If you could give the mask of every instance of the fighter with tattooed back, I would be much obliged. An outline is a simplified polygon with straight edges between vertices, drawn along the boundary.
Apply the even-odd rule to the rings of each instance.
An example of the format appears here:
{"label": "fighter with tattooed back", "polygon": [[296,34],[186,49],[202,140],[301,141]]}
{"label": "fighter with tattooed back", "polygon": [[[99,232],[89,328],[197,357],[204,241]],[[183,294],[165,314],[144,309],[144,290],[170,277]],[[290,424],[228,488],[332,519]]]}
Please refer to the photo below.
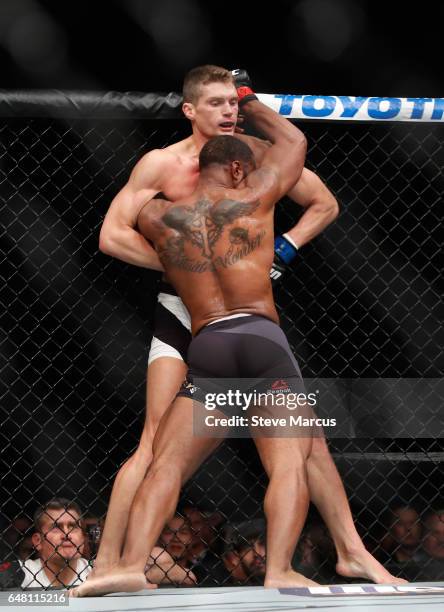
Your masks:
{"label": "fighter with tattooed back", "polygon": [[[163,199],[139,209],[137,224],[142,234],[152,242],[158,253],[166,273],[191,315],[193,338],[188,350],[188,379],[235,378],[280,378],[300,380],[300,371],[283,332],[277,323],[278,319],[273,300],[269,272],[274,255],[273,216],[274,205],[291,187],[302,173],[306,146],[305,137],[296,127],[260,103],[249,89],[240,87],[237,92],[245,114],[272,143],[263,156],[260,167],[256,168],[253,152],[246,143],[230,135],[224,135],[209,139],[199,153],[199,173],[193,193],[173,202]],[[220,438],[195,436],[193,429],[193,384],[185,384],[166,412],[155,435],[152,461],[137,491],[131,508],[124,546],[119,559],[106,573],[97,574],[71,593],[75,596],[100,595],[111,592],[140,590],[146,586],[144,571],[146,560],[164,525],[175,512],[181,487],[219,444]],[[306,516],[309,500],[308,464],[311,460],[313,441],[308,432],[307,438],[256,437],[254,441],[269,479],[264,505],[267,522],[267,564],[265,587],[301,586],[313,583],[291,568],[291,558]],[[381,583],[390,577],[365,550],[359,549],[358,560],[338,567],[344,575],[372,574]]]}
{"label": "fighter with tattooed back", "polygon": [[[294,184],[295,174],[302,172],[307,142],[300,130],[259,102],[254,95],[245,95],[244,111],[273,143],[265,155],[261,167],[255,169],[254,155],[249,146],[232,136],[219,136],[209,140],[199,154],[200,176],[193,194],[174,203],[162,200],[141,209],[138,220],[139,231],[154,244],[167,275],[190,312],[193,336],[189,349],[189,376],[200,376],[206,379],[282,376],[300,378],[300,372],[284,334],[277,323],[269,273],[274,254],[273,209],[276,202]],[[146,584],[144,569],[147,557],[156,542],[165,523],[175,512],[181,487],[222,440],[214,437],[195,436],[193,429],[193,392],[189,384],[184,386],[162,420],[153,443],[153,460],[132,504],[123,552],[119,562],[106,575],[91,579],[71,595],[99,595],[112,592],[141,590]],[[267,518],[267,558],[266,587],[277,587],[314,584],[290,567],[293,551],[305,520],[309,499],[305,463],[311,451],[311,438],[291,438],[257,437],[254,441],[270,480],[264,508]],[[261,350],[262,342],[272,350]]]}
{"label": "fighter with tattooed back", "polygon": [[[289,138],[287,147],[271,148],[261,168],[255,169],[254,155],[247,144],[231,136],[220,136],[212,139],[205,145],[200,155],[199,166],[200,174],[197,187],[193,194],[174,203],[158,199],[144,207],[139,215],[138,226],[144,236],[154,244],[170,281],[175,287],[191,315],[193,335],[206,325],[223,317],[240,314],[261,315],[277,322],[278,318],[274,303],[268,275],[274,256],[273,213],[274,203],[294,179],[295,164],[301,163],[303,148]],[[295,128],[293,138],[297,141],[298,133]],[[288,179],[284,178],[288,167]]]}

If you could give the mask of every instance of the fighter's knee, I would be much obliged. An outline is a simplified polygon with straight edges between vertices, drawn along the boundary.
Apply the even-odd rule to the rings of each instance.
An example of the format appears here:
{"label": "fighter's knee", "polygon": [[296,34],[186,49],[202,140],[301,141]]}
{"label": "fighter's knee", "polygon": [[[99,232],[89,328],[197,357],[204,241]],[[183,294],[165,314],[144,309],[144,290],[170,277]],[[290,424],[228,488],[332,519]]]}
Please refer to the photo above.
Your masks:
{"label": "fighter's knee", "polygon": [[292,468],[288,475],[288,478],[294,481],[305,481],[307,478],[307,463],[305,458],[301,458],[301,459],[296,461],[295,465]]}
{"label": "fighter's knee", "polygon": [[146,421],[137,449],[134,454],[140,459],[147,459],[151,462],[153,455],[153,442],[157,431],[160,424],[161,419],[156,419],[152,417]]}
{"label": "fighter's knee", "polygon": [[270,481],[274,481],[281,484],[283,487],[287,487],[302,479],[302,480],[306,478],[306,461],[301,457],[294,457],[288,465],[277,466],[270,474]]}
{"label": "fighter's knee", "polygon": [[144,430],[140,439],[139,444],[135,453],[139,459],[144,460],[148,459],[150,463],[153,457],[153,444],[154,434],[150,431]]}
{"label": "fighter's knee", "polygon": [[175,463],[170,460],[166,460],[161,457],[159,458],[154,458],[148,470],[146,478],[152,481],[155,481],[163,483],[178,484],[180,485],[182,476],[180,468]]}
{"label": "fighter's knee", "polygon": [[312,439],[311,448],[311,455],[330,455],[326,440],[324,436],[319,436]]}

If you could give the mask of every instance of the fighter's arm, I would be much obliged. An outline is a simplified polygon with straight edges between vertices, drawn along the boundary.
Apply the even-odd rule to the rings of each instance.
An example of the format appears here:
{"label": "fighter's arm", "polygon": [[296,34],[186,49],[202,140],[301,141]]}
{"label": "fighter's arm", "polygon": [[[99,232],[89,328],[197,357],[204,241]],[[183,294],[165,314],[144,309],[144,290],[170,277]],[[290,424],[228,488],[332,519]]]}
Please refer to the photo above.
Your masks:
{"label": "fighter's arm", "polygon": [[99,247],[102,252],[131,264],[156,270],[164,270],[155,251],[140,233],[134,229],[136,225],[138,215],[143,206],[161,190],[161,181],[170,161],[167,152],[160,150],[154,150],[145,155],[135,166],[127,183],[115,197],[108,210],[102,225],[99,241]]}
{"label": "fighter's arm", "polygon": [[272,146],[268,147],[263,156],[260,167],[246,177],[245,184],[256,199],[261,200],[263,204],[271,206],[291,189],[300,178],[304,165],[306,150],[306,138],[298,128],[256,99],[250,99],[242,105],[242,112],[266,138],[271,141]]}
{"label": "fighter's arm", "polygon": [[339,215],[339,208],[337,200],[332,193],[323,182],[315,173],[304,167],[300,178],[287,194],[289,198],[306,209],[296,225],[285,234],[300,248],[322,232]]}
{"label": "fighter's arm", "polygon": [[[338,216],[339,208],[337,200],[318,175],[304,166],[300,177],[285,195],[306,210],[303,214],[296,225],[285,234],[300,248],[322,232]],[[271,143],[251,136],[237,135],[237,137],[245,141],[254,152],[257,165],[261,165],[266,151],[270,148]]]}

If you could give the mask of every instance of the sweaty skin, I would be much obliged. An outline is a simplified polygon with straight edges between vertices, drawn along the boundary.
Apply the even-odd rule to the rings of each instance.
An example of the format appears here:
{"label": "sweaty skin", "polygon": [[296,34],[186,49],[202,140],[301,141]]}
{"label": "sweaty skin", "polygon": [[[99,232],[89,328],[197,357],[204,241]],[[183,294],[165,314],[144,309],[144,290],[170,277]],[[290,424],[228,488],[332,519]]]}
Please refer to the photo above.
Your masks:
{"label": "sweaty skin", "polygon": [[[237,115],[237,95],[233,84],[215,82],[201,86],[199,98],[192,104],[184,104],[184,112],[192,127],[193,133],[190,137],[160,150],[153,150],[143,156],[135,166],[127,183],[113,200],[102,225],[99,247],[102,252],[134,265],[159,270],[163,269],[155,250],[136,229],[137,219],[142,208],[161,191],[168,200],[174,201],[189,197],[196,188],[199,176],[198,156],[202,147],[210,137],[220,134],[233,134]],[[152,459],[152,442],[161,420],[186,374],[186,364],[175,358],[163,357],[151,363],[148,369],[147,402],[149,409],[138,449],[121,468],[115,482],[103,534],[93,572],[85,583],[100,575],[106,576],[119,561],[127,526],[129,510],[138,486],[142,481]],[[401,583],[406,582],[392,576],[365,549],[354,524],[342,482],[323,438],[313,440],[313,451],[308,462],[309,483],[311,499],[320,511],[333,537],[338,554],[337,572],[344,576],[361,577],[380,583]],[[304,167],[300,177],[286,194],[304,208],[304,213],[295,227],[288,232],[299,248],[310,241],[338,216],[338,202],[316,174]],[[261,140],[237,134],[237,138],[245,140],[253,151],[258,165],[269,146]],[[226,128],[226,122],[232,122],[232,129]]]}
{"label": "sweaty skin", "polygon": [[[144,208],[138,219],[139,229],[154,245],[167,274],[191,315],[192,333],[196,333],[203,326],[222,317],[240,313],[261,315],[277,323],[278,319],[274,304],[269,274],[274,252],[273,212],[276,201],[285,194],[302,172],[306,149],[306,140],[300,130],[256,100],[243,107],[248,113],[254,111],[254,124],[276,143],[264,155],[261,168],[257,168],[250,148],[248,160],[233,159],[229,164],[210,164],[201,170],[196,190],[191,197],[180,199],[174,203],[164,201]],[[228,143],[233,136],[224,134],[219,142]]]}
{"label": "sweaty skin", "polygon": [[185,198],[173,203],[161,199],[144,207],[139,215],[138,226],[143,235],[154,244],[169,279],[176,288],[191,316],[193,335],[203,326],[222,317],[240,313],[257,314],[279,322],[268,277],[273,255],[273,213],[271,208],[249,198],[240,202],[237,190],[213,187],[200,190],[190,198]]}
{"label": "sweaty skin", "polygon": [[[101,231],[99,245],[101,251],[128,263],[156,270],[163,270],[157,254],[137,230],[137,222],[141,209],[149,203],[154,204],[156,200],[151,199],[161,192],[170,201],[175,202],[188,197],[195,191],[199,177],[199,168],[198,157],[201,147],[206,141],[196,144],[196,138],[191,136],[162,150],[154,150],[147,154],[138,162],[128,182],[112,203],[104,221]],[[337,215],[337,203],[318,177],[307,168],[303,168],[300,178],[289,191],[306,210],[299,223],[289,233],[300,247],[322,231]],[[260,166],[270,144],[255,137],[235,133],[236,138],[248,144],[254,154],[256,165]]]}

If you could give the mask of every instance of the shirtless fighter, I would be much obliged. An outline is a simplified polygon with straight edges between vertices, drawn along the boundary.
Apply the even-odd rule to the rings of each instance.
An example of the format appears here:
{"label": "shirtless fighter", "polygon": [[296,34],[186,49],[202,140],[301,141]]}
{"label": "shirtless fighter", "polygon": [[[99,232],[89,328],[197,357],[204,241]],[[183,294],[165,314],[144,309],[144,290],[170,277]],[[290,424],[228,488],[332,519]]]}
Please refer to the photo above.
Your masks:
{"label": "shirtless fighter", "polygon": [[[209,140],[200,153],[200,177],[194,194],[175,203],[160,200],[145,206],[139,217],[139,228],[154,243],[166,271],[190,312],[194,337],[189,349],[190,377],[258,377],[281,376],[299,379],[299,370],[285,338],[278,325],[269,276],[273,253],[273,204],[289,189],[296,167],[302,169],[305,142],[296,128],[261,104],[252,96],[245,96],[244,108],[271,140],[276,142],[266,154],[261,168],[244,177],[255,166],[253,155],[248,146],[230,135]],[[193,400],[187,385],[164,416],[154,439],[154,456],[147,474],[138,490],[132,505],[124,549],[120,561],[104,575],[94,577],[72,594],[82,596],[143,589],[146,583],[143,571],[147,558],[165,523],[174,513],[181,487],[221,440],[194,437],[192,420]],[[268,522],[267,573],[264,585],[271,587],[314,584],[291,569],[291,557],[305,518],[308,504],[307,476],[305,463],[311,452],[311,438],[256,438],[255,442],[269,480],[264,506]],[[275,346],[273,351],[255,351],[255,340]],[[235,244],[236,256],[231,256]]]}
{"label": "shirtless fighter", "polygon": [[[144,204],[161,191],[171,202],[191,194],[199,179],[198,155],[202,147],[212,135],[233,134],[238,112],[238,100],[232,75],[229,71],[213,66],[202,66],[191,71],[185,79],[183,112],[192,123],[193,135],[164,149],[149,152],[136,165],[127,184],[114,199],[105,218],[100,237],[100,248],[104,252],[132,264],[157,270],[163,269],[156,253],[140,233],[135,230],[138,215]],[[147,416],[139,447],[120,469],[115,481],[102,538],[92,577],[107,573],[119,560],[127,527],[129,510],[137,489],[144,477],[152,458],[152,442],[160,421],[176,394],[187,372],[186,353],[191,339],[189,314],[173,290],[165,286],[160,294],[153,341],[151,346],[147,382]],[[344,576],[362,577],[378,582],[392,582],[396,581],[366,550],[356,530],[342,483],[323,437],[315,438],[307,465],[310,498],[319,510],[333,537],[338,555],[337,571]],[[284,238],[280,238],[279,253],[284,245],[286,262],[295,253],[294,244],[300,247],[317,235],[337,216],[338,206],[333,196],[314,173],[304,167],[298,180],[295,172],[293,185],[288,190],[288,196],[306,209],[298,224]],[[255,138],[237,135],[252,148],[258,164],[268,148],[267,144]]]}
{"label": "shirtless fighter", "polygon": [[[283,333],[279,327],[269,275],[273,257],[273,222],[274,204],[291,187],[296,171],[302,172],[306,145],[305,139],[298,129],[262,104],[254,96],[246,95],[244,110],[274,144],[265,155],[262,166],[256,170],[252,150],[234,136],[219,136],[209,140],[200,152],[200,178],[193,194],[174,203],[156,199],[141,210],[138,223],[140,230],[153,243],[168,276],[191,315],[193,339],[188,350],[190,380],[194,383],[196,376],[208,378],[280,378],[300,380],[299,370]],[[193,396],[189,384],[185,384],[162,420],[153,442],[153,460],[132,504],[123,554],[117,566],[103,576],[91,580],[84,594],[97,595],[111,592],[140,590],[146,586],[144,571],[147,556],[157,540],[164,525],[174,514],[182,485],[217,446],[222,439],[194,436],[193,428]],[[291,569],[291,558],[306,516],[309,501],[305,465],[311,449],[311,437],[278,438],[256,437],[255,443],[269,479],[264,506],[267,519],[267,569],[265,584],[269,587],[315,584]],[[268,350],[258,351],[255,343],[265,341]]]}

